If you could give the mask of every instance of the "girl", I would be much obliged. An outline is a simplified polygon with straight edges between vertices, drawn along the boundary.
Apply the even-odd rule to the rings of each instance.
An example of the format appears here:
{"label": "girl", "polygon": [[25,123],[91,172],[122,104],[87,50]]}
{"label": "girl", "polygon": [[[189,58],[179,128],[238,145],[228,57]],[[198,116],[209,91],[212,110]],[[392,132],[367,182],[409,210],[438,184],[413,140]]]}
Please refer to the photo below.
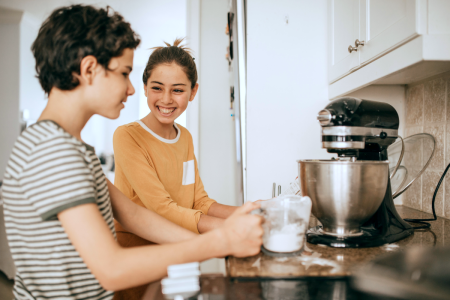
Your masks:
{"label": "girl", "polygon": [[[180,45],[183,39],[176,39],[172,46],[166,43],[166,47],[157,47],[151,55],[143,74],[144,89],[151,112],[141,120],[119,127],[114,133],[114,149],[116,164],[115,186],[137,204],[155,212],[169,220],[195,233],[203,233],[219,227],[238,207],[223,205],[208,197],[200,178],[191,135],[188,130],[174,122],[186,109],[189,102],[193,100],[198,90],[196,65],[188,49]],[[115,224],[119,243],[125,247],[150,244],[150,243],[125,230],[117,221]],[[122,292],[123,298],[130,299],[141,293],[137,289]]]}

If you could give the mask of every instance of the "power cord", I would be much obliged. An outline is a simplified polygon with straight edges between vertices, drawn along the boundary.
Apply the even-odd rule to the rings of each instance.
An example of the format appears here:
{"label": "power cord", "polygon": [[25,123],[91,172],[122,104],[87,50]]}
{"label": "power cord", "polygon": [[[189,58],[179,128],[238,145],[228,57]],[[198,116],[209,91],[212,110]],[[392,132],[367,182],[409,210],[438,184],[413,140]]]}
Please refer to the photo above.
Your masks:
{"label": "power cord", "polygon": [[437,185],[434,193],[432,201],[432,205],[433,219],[404,219],[404,221],[418,224],[422,224],[422,226],[417,226],[415,227],[413,226],[414,229],[427,229],[431,228],[431,224],[424,221],[433,221],[437,220],[437,218],[435,210],[435,199],[441,184],[444,179],[445,176],[450,167],[450,163],[446,168]]}

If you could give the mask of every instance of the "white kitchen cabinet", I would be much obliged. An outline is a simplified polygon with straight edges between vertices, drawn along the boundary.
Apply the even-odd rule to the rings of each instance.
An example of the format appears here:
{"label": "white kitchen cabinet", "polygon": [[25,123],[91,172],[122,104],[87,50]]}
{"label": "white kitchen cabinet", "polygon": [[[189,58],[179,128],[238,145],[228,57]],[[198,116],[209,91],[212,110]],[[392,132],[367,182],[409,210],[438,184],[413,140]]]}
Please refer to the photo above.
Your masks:
{"label": "white kitchen cabinet", "polygon": [[361,17],[360,40],[364,41],[365,45],[359,47],[360,57],[360,64],[363,65],[382,55],[387,51],[406,42],[411,39],[418,36],[416,9],[416,0],[374,0],[370,1],[360,0],[360,13]]}
{"label": "white kitchen cabinet", "polygon": [[[339,9],[342,5],[340,0],[329,0],[328,4],[329,34],[329,68],[328,72],[329,86],[329,98],[333,99],[372,84],[409,84],[446,71],[450,70],[450,0],[359,0],[351,3],[358,8],[358,14],[359,26],[350,28],[343,32],[342,25],[337,25],[336,20],[345,20],[355,18],[353,9]],[[348,50],[348,41],[353,40],[364,41],[364,45],[358,46],[356,50],[344,57],[341,51]],[[358,62],[345,69],[342,65],[344,61]],[[339,45],[340,50],[334,49]],[[355,47],[355,41],[351,46]]]}
{"label": "white kitchen cabinet", "polygon": [[344,74],[359,66],[359,52],[349,53],[348,46],[353,44],[358,37],[359,39],[359,30],[360,26],[359,17],[359,5],[360,0],[333,0],[329,2],[328,10],[329,20],[329,38],[330,42],[329,61],[329,77],[333,79],[337,78]]}
{"label": "white kitchen cabinet", "polygon": [[[329,83],[334,82],[356,69],[364,65],[381,56],[388,51],[418,36],[416,8],[416,0],[329,0],[329,39],[330,43],[329,54]],[[356,46],[356,40],[364,42],[364,45]],[[349,53],[349,47],[355,47],[353,51]]]}

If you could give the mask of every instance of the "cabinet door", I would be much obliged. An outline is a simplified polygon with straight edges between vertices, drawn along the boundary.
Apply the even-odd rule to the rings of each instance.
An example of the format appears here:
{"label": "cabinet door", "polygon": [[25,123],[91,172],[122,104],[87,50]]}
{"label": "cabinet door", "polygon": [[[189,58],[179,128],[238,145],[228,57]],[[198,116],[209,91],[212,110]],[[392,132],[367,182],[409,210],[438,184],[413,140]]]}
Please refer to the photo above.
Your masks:
{"label": "cabinet door", "polygon": [[361,65],[366,64],[410,40],[418,35],[416,24],[416,0],[361,0],[360,5],[361,27],[361,39],[365,41],[365,45],[359,48]]}
{"label": "cabinet door", "polygon": [[359,14],[359,0],[329,0],[328,4],[329,34],[329,63],[328,78],[330,83],[335,81],[348,73],[359,65],[359,51],[349,53],[348,49],[349,45],[354,45],[355,40],[359,37],[359,29],[360,25]]}

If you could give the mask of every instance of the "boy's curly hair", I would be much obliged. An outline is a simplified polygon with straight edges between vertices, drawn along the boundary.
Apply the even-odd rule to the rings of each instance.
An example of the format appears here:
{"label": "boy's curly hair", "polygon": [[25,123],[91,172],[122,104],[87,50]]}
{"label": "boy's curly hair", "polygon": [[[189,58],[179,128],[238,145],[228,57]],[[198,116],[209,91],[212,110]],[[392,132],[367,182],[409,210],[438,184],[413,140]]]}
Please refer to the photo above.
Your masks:
{"label": "boy's curly hair", "polygon": [[83,58],[89,55],[96,57],[98,63],[107,69],[111,58],[120,56],[126,48],[134,49],[140,44],[140,38],[131,28],[130,24],[117,12],[112,12],[109,6],[105,9],[82,5],[73,5],[54,10],[42,25],[31,49],[36,60],[36,67],[37,77],[44,90],[48,95],[53,87],[63,90],[71,90],[79,85],[79,80],[72,74],[80,74],[80,65]]}

